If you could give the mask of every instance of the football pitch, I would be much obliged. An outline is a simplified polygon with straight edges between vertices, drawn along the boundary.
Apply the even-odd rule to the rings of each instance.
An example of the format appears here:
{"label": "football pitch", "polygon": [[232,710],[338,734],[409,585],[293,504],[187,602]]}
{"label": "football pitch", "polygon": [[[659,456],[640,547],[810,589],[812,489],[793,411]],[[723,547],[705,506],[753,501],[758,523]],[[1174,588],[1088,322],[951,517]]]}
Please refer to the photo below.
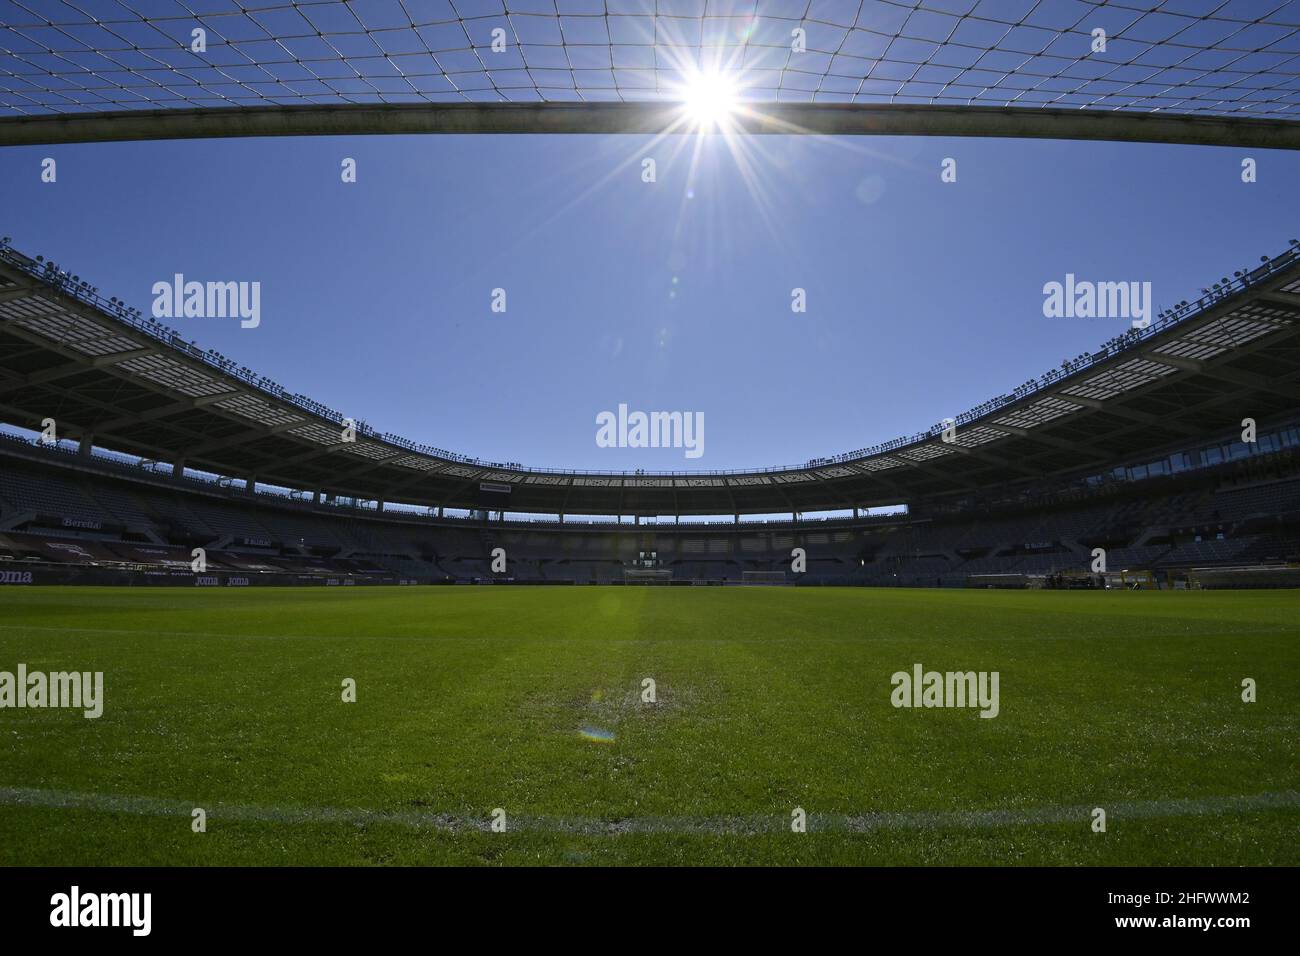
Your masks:
{"label": "football pitch", "polygon": [[[8,588],[0,591],[0,673],[103,672],[101,717],[67,706],[0,707],[0,864],[797,864],[1296,865],[1300,796],[1300,592],[1047,592],[757,588],[486,587],[254,589]],[[996,673],[997,706],[899,706],[898,674]],[[959,703],[944,687],[930,703]],[[1258,699],[1242,700],[1248,678]]]}

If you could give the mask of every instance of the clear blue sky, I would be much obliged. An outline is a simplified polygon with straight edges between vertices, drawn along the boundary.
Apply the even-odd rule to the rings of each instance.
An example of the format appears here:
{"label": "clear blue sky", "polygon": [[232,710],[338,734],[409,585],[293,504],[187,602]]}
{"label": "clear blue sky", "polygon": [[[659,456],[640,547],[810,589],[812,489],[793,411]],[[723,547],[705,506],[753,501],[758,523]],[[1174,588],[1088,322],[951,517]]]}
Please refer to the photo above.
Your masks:
{"label": "clear blue sky", "polygon": [[[739,164],[721,138],[678,137],[653,146],[645,137],[429,136],[106,144],[0,150],[0,228],[23,251],[48,256],[148,314],[153,283],[181,272],[189,279],[261,281],[262,325],[246,331],[231,319],[172,320],[183,335],[384,431],[484,458],[549,467],[679,469],[735,468],[799,462],[920,430],[996,395],[1125,330],[1122,320],[1044,319],[1042,285],[1070,272],[1087,279],[1151,281],[1159,308],[1193,296],[1199,287],[1281,250],[1300,229],[1300,155],[1276,151],[1120,144],[924,138],[750,138]],[[595,416],[623,402],[635,409],[705,412],[705,457],[688,462],[680,450],[598,449]],[[1239,161],[1249,154],[1259,161],[1259,182],[1242,184]],[[340,160],[350,155],[359,162],[359,183],[340,183]],[[58,183],[40,183],[40,161],[50,155],[58,160]],[[958,183],[939,182],[942,158],[958,159]],[[808,313],[790,312],[793,287],[807,289]],[[640,160],[656,157],[658,182],[642,183]],[[507,313],[489,311],[494,287],[507,289]]]}

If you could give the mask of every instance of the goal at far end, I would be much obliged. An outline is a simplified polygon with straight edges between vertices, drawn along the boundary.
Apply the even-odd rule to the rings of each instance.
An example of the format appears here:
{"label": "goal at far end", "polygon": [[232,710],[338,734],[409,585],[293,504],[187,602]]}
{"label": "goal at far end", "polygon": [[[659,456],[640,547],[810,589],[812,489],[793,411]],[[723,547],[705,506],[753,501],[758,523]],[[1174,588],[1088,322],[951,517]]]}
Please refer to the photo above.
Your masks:
{"label": "goal at far end", "polygon": [[631,568],[624,568],[624,583],[630,585],[671,585],[673,574],[671,570],[665,569]]}
{"label": "goal at far end", "polygon": [[789,583],[785,571],[753,571],[747,570],[742,572],[742,584],[751,585],[784,585]]}

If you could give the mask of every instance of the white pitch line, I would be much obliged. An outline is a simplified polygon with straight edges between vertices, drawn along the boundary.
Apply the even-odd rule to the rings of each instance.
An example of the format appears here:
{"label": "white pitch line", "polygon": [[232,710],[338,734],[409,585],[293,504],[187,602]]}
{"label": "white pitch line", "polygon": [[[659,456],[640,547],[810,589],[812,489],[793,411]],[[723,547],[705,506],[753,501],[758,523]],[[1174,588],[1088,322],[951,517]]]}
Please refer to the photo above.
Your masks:
{"label": "white pitch line", "polygon": [[[0,806],[77,810],[145,816],[190,818],[194,808],[204,807],[209,822],[262,822],[300,824],[394,825],[454,833],[491,830],[488,814],[479,817],[422,811],[390,811],[321,807],[282,807],[194,802],[135,796],[70,792],[0,785]],[[808,813],[807,827],[810,832],[864,833],[882,830],[984,829],[1020,825],[1089,824],[1093,805],[959,811],[877,812],[849,815]],[[742,835],[789,832],[789,818],[778,815],[757,815],[738,817],[630,817],[621,819],[508,815],[508,830],[595,836],[658,833],[684,835]],[[1232,814],[1271,809],[1300,808],[1300,791],[1282,791],[1249,795],[1118,802],[1099,801],[1111,821]]]}

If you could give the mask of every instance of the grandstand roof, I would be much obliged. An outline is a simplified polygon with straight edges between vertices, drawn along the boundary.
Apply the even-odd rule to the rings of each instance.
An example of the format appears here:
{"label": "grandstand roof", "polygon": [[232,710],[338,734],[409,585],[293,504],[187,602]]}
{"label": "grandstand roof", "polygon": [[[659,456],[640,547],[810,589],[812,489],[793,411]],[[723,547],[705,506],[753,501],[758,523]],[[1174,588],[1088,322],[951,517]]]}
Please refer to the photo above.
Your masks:
{"label": "grandstand roof", "polygon": [[957,417],[954,440],[944,441],[943,427],[806,464],[747,471],[648,473],[541,470],[484,462],[361,427],[354,442],[343,441],[343,415],[226,359],[137,314],[60,268],[0,245],[0,420],[37,430],[47,416],[57,421],[61,437],[93,436],[94,445],[256,482],[358,497],[447,507],[576,514],[707,514],[803,512],[915,502],[1092,472],[1240,431],[1244,416],[1264,426],[1294,417],[1300,407],[1300,246],[1212,287],[1199,301],[1182,304],[1142,331],[1133,330],[1098,349]]}
{"label": "grandstand roof", "polygon": [[48,0],[11,0],[0,23],[0,144],[204,136],[404,132],[656,132],[683,128],[680,112],[668,108],[700,72],[726,72],[747,109],[736,121],[750,132],[917,133],[1123,139],[1300,148],[1300,6],[1292,0],[1108,0],[530,0],[435,0],[415,6],[395,0],[273,0],[246,6],[208,0],[81,6]]}

